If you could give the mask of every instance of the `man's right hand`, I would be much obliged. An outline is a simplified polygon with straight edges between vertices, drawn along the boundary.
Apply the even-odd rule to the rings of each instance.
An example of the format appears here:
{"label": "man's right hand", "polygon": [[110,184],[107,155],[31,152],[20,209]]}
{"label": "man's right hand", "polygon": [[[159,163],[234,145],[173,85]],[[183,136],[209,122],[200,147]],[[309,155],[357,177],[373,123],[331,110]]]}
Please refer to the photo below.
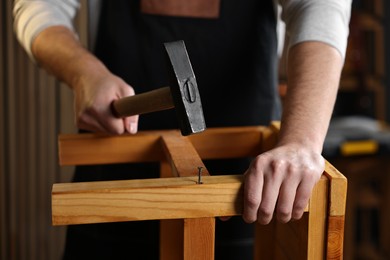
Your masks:
{"label": "man's right hand", "polygon": [[94,132],[102,132],[112,134],[122,134],[126,132],[133,133],[133,134],[137,132],[138,116],[127,117],[123,118],[116,118],[113,114],[111,108],[112,104],[114,101],[127,96],[134,95],[134,91],[132,87],[127,84],[120,78],[110,73],[106,73],[97,75],[82,77],[77,84],[73,86],[75,98],[75,117],[78,128]]}
{"label": "man's right hand", "polygon": [[103,63],[82,46],[73,32],[64,26],[51,26],[39,33],[33,42],[32,47],[32,52],[37,62],[49,72],[66,83],[69,87],[73,89],[75,105],[75,118],[77,126],[81,129],[96,132],[102,132],[112,134],[122,134],[126,132],[133,133],[137,133],[138,116],[134,116],[120,119],[115,117],[111,111],[112,101],[134,94],[133,88],[127,84],[121,79],[113,74],[105,67]]}

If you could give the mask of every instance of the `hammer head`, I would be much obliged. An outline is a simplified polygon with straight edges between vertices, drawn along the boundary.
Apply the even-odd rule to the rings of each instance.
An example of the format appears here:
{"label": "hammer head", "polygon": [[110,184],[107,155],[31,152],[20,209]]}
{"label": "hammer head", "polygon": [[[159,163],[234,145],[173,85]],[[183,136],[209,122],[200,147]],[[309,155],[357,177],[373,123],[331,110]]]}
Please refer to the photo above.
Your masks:
{"label": "hammer head", "polygon": [[171,70],[170,81],[171,91],[173,102],[175,106],[182,135],[188,135],[204,131],[206,128],[203,112],[200,96],[197,83],[185,45],[183,41],[178,41],[174,42],[164,43],[165,49],[169,58]]}

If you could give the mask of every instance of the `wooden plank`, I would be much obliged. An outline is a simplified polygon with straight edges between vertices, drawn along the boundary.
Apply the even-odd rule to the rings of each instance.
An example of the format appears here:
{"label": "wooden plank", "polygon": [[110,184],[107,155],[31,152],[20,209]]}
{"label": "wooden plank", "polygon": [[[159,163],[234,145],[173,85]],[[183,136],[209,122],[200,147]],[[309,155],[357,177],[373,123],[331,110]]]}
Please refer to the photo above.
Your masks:
{"label": "wooden plank", "polygon": [[[52,193],[52,209],[53,225],[61,225],[112,222],[142,220],[192,218],[242,215],[243,201],[243,175],[222,175],[220,176],[206,176],[202,177],[203,184],[197,184],[197,177],[190,177],[132,180],[53,184]],[[328,180],[323,176],[320,180]]]}
{"label": "wooden plank", "polygon": [[347,181],[346,177],[339,172],[333,165],[326,161],[325,169],[324,174],[330,181],[330,188],[329,186],[330,191],[329,192],[330,196],[329,201],[330,199],[329,212],[330,216],[344,216],[346,207],[347,189]]}
{"label": "wooden plank", "polygon": [[264,127],[255,127],[239,127],[217,128],[212,128],[208,129],[202,133],[190,136],[188,136],[202,159],[216,159],[239,158],[256,156],[261,153],[261,144],[263,132],[268,128]]}
{"label": "wooden plank", "polygon": [[156,135],[152,133],[142,132],[142,133],[135,135],[110,136],[101,134],[84,134],[62,135],[59,138],[59,159],[60,165],[77,165],[100,164],[135,162],[146,162],[159,161],[164,157],[159,143],[160,135]]}
{"label": "wooden plank", "polygon": [[276,244],[275,235],[276,220],[274,219],[267,225],[261,225],[257,223],[255,227],[255,232],[254,255],[254,259],[256,260],[269,259],[275,259]]}
{"label": "wooden plank", "polygon": [[[75,165],[98,164],[132,162],[139,162],[158,161],[163,158],[161,149],[158,145],[159,136],[176,134],[180,133],[175,130],[167,130],[165,131],[142,131],[135,135],[130,135],[112,136],[100,134],[64,134],[59,136],[59,157],[60,165]],[[202,133],[194,135],[188,137],[191,142],[202,159],[212,159],[235,158],[255,156],[259,154],[263,151],[271,148],[275,145],[277,132],[275,127],[272,125],[268,127],[261,126],[241,127],[213,128],[208,129]]]}
{"label": "wooden plank", "polygon": [[214,259],[215,229],[215,218],[198,218],[196,219],[185,219],[184,222],[185,229],[184,236],[184,260]]}
{"label": "wooden plank", "polygon": [[275,147],[278,139],[278,136],[280,128],[280,123],[276,122],[272,122],[271,125],[262,131],[261,151],[262,152],[264,152],[270,150]]}
{"label": "wooden plank", "polygon": [[[172,220],[163,223],[162,230],[163,232],[168,233],[168,229],[174,232],[171,236],[175,242],[179,242],[178,239],[183,235],[179,232],[183,232],[184,239],[183,244],[176,244],[177,252],[166,252],[166,250],[173,251],[173,241],[163,243],[167,243],[163,252],[165,258],[170,253],[175,257],[179,259],[214,259],[215,219],[215,218],[208,218],[184,219],[184,228],[182,225],[183,220]],[[171,165],[171,171],[173,175],[181,177],[194,176],[198,175],[199,168],[202,168],[202,176],[209,176],[209,174],[199,155],[187,137],[182,136],[177,132],[171,132],[171,133],[163,135],[161,139],[163,148],[167,158],[168,163]],[[179,257],[181,251],[183,251],[182,258]],[[173,259],[170,255],[168,259]],[[164,238],[167,238],[167,233]],[[200,185],[204,184],[196,184]]]}
{"label": "wooden plank", "polygon": [[345,217],[347,194],[347,181],[346,177],[341,174],[333,165],[326,161],[326,163],[324,174],[329,180],[329,202],[328,206],[329,208],[328,212],[327,226],[328,230],[327,235],[327,246],[326,251],[327,255],[327,259],[343,259],[344,239],[344,229]]}
{"label": "wooden plank", "polygon": [[169,219],[167,220],[161,220],[160,223],[160,260],[182,260],[184,253],[184,247],[183,243],[184,239],[184,219]]}
{"label": "wooden plank", "polygon": [[284,259],[299,260],[308,259],[308,225],[309,213],[305,213],[300,220],[283,224],[279,222],[276,222],[275,227],[275,253],[275,259]]}
{"label": "wooden plank", "polygon": [[[160,220],[160,248],[159,246],[160,254],[159,260],[182,260],[183,256],[184,226],[184,219],[169,219],[167,220]],[[171,164],[165,160],[160,163],[160,177],[165,178],[172,177],[172,173]]]}
{"label": "wooden plank", "polygon": [[194,218],[238,215],[242,213],[242,188],[243,176],[238,175],[230,176],[206,176],[202,178],[204,184],[197,184],[197,177],[188,177],[118,181],[92,182],[60,184],[54,184],[52,194],[52,213],[54,225],[62,225],[140,220],[165,219]]}
{"label": "wooden plank", "polygon": [[327,247],[327,259],[330,260],[341,260],[343,259],[344,231],[344,226],[345,220],[344,216],[329,216],[328,224]]}
{"label": "wooden plank", "polygon": [[187,137],[182,136],[177,132],[170,132],[172,133],[162,135],[161,140],[163,149],[165,153],[167,159],[170,163],[172,168],[172,172],[174,176],[184,177],[191,176],[197,176],[200,167],[202,170],[202,176],[210,176],[202,160],[194,147]]}
{"label": "wooden plank", "polygon": [[329,180],[324,175],[314,188],[309,203],[308,210],[300,220],[287,223],[287,224],[276,223],[274,232],[276,232],[275,237],[276,249],[274,253],[276,259],[324,259],[325,253],[326,230],[327,208],[327,194]]}
{"label": "wooden plank", "polygon": [[317,185],[313,189],[309,203],[309,209],[308,232],[308,259],[313,259],[317,260],[324,259],[326,252],[325,246],[326,244],[326,230],[328,211],[328,204],[329,180],[326,178],[321,178]]}
{"label": "wooden plank", "polygon": [[[167,130],[163,131],[141,131],[135,135],[128,135],[112,136],[100,134],[64,134],[60,135],[58,140],[60,165],[79,165],[96,164],[161,161],[164,157],[159,140],[161,136],[168,135],[176,135],[180,132],[176,130]],[[208,129],[202,133],[190,136],[189,139],[202,159],[229,158],[235,158],[253,156],[258,155],[261,151],[260,143],[264,139],[263,132],[267,132],[267,127],[259,126],[261,127],[240,127],[214,128]]]}

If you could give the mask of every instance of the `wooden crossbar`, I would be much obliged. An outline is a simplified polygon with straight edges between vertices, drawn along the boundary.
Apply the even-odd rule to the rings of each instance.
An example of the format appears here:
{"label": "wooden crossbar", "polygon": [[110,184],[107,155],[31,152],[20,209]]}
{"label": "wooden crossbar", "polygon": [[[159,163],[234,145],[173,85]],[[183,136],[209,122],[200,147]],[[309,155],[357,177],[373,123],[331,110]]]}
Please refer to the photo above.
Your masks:
{"label": "wooden crossbar", "polygon": [[[114,136],[99,134],[66,134],[60,135],[58,140],[59,152],[59,161],[61,166],[72,165],[100,164],[119,163],[146,162],[156,162],[165,159],[160,141],[162,136],[180,133],[176,131],[166,131],[162,132],[150,131],[144,131],[134,135],[129,135]],[[187,137],[191,142],[202,159],[212,159],[239,158],[258,155],[263,149],[262,145],[271,133],[269,129],[265,127],[234,127],[230,128],[219,128],[209,129],[202,133]]]}
{"label": "wooden crossbar", "polygon": [[202,176],[209,176],[209,173],[202,160],[200,156],[197,152],[195,148],[188,138],[182,136],[177,132],[175,133],[171,133],[163,136],[161,141],[166,158],[169,163],[170,161],[172,173],[171,177],[175,176],[176,177],[194,176],[198,174],[199,171],[201,171]]}
{"label": "wooden crossbar", "polygon": [[[190,177],[132,180],[54,184],[52,192],[52,212],[54,225],[64,225],[142,220],[169,219],[197,218],[242,215],[242,199],[243,175],[223,175],[221,176],[206,176],[202,178],[202,184],[197,184],[197,177]],[[325,175],[318,185],[325,185],[321,182],[327,182]]]}
{"label": "wooden crossbar", "polygon": [[197,177],[167,178],[123,181],[97,182],[70,184],[57,184],[53,186],[52,208],[54,225],[63,225],[140,220],[166,219],[195,218],[239,215],[242,211],[242,176],[205,176],[202,184],[197,184]]}

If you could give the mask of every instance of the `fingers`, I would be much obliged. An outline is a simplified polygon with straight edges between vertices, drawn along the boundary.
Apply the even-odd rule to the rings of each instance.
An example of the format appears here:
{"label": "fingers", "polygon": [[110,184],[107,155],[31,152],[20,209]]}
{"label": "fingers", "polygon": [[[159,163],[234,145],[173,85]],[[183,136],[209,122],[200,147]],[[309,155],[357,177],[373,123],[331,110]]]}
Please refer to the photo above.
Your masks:
{"label": "fingers", "polygon": [[123,123],[125,127],[127,132],[132,134],[136,134],[138,130],[138,123],[139,115],[135,116],[123,118]]}
{"label": "fingers", "polygon": [[275,208],[278,198],[278,196],[285,172],[286,172],[286,164],[288,163],[283,160],[276,161],[272,161],[267,168],[267,172],[265,175],[265,179],[263,191],[263,198],[260,205],[258,213],[258,222],[261,224],[268,224],[272,219]]}
{"label": "fingers", "polygon": [[[256,163],[258,164],[256,171],[263,171],[262,173],[257,175],[262,176],[263,182],[255,182],[251,181],[252,178],[248,178],[248,192],[245,201],[251,201],[250,205],[251,205],[250,209],[245,205],[246,214],[244,219],[249,222],[259,221],[258,222],[264,225],[269,223],[272,219],[275,211],[276,211],[278,217],[282,222],[286,222],[290,220],[292,206],[294,200],[294,196],[291,196],[291,193],[295,194],[295,189],[298,185],[291,185],[291,181],[289,181],[287,177],[286,180],[289,185],[283,185],[283,178],[286,171],[288,171],[286,162],[282,160],[269,162],[266,160],[260,160]],[[275,210],[276,205],[278,201],[278,208]],[[252,175],[252,176],[256,175],[256,172]],[[247,179],[245,183],[247,184]]]}
{"label": "fingers", "polygon": [[119,135],[127,132],[132,134],[136,134],[138,130],[138,121],[139,115],[135,116],[123,118],[116,118],[109,114],[103,113],[94,113],[93,117],[86,114],[78,118],[77,126],[81,129],[93,132],[98,132],[107,133],[115,135]]}
{"label": "fingers", "polygon": [[306,207],[307,206],[311,195],[312,190],[313,189],[309,187],[314,187],[315,183],[316,185],[316,180],[310,179],[312,180],[305,180],[299,185],[297,190],[291,217],[291,219],[296,220],[300,219],[302,216]]}
{"label": "fingers", "polygon": [[120,134],[124,134],[125,130],[124,120],[120,118],[115,118],[112,114],[107,108],[101,107],[89,107],[82,112],[77,118],[77,126],[81,129],[94,132],[99,132],[113,134],[113,135]]}
{"label": "fingers", "polygon": [[102,125],[92,117],[91,117],[86,114],[84,114],[77,118],[76,126],[80,129],[92,132],[102,132],[100,133],[108,132],[108,130]]}
{"label": "fingers", "polygon": [[252,165],[245,174],[244,193],[244,208],[243,217],[244,221],[248,223],[254,223],[257,219],[258,211],[262,197],[262,190],[264,181],[263,176],[265,175],[261,174],[256,174],[256,168]]}
{"label": "fingers", "polygon": [[113,101],[127,96],[134,95],[134,91],[132,87],[127,84],[121,79],[111,74],[110,74],[75,89],[75,109],[77,126],[81,129],[96,132],[102,132],[116,135],[128,132],[134,134],[138,131],[138,116],[134,116],[123,118],[117,118],[111,110]]}
{"label": "fingers", "polygon": [[[127,132],[132,134],[136,134],[138,130],[138,122],[139,116],[137,115],[135,116],[127,117],[123,118],[123,124],[126,131]],[[123,97],[135,95],[134,89],[130,87],[129,87],[125,89],[124,88],[120,98],[124,98]]]}
{"label": "fingers", "polygon": [[[296,198],[298,183],[292,179],[290,179],[282,183],[279,194],[276,210],[276,216],[278,220],[282,223],[286,223],[290,221],[292,218],[292,214]],[[295,219],[299,219],[301,217],[299,217]]]}
{"label": "fingers", "polygon": [[244,194],[244,208],[243,217],[246,222],[251,223],[256,221],[262,224],[268,224],[274,216],[281,222],[284,223],[301,218],[310,198],[311,192],[314,186],[323,172],[323,164],[320,156],[304,153],[298,156],[288,153],[271,151],[256,158],[245,173]]}

